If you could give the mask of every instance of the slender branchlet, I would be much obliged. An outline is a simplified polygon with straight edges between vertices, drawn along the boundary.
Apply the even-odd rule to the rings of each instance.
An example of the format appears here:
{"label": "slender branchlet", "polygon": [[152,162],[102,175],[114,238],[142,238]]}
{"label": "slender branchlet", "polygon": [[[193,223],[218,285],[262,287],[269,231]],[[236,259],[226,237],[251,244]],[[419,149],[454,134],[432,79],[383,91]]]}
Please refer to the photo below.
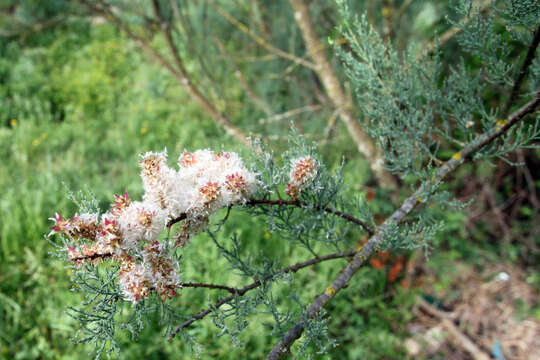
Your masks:
{"label": "slender branchlet", "polygon": [[[352,261],[344,268],[340,271],[340,275],[327,287],[323,293],[319,294],[309,308],[309,316],[313,317],[334,297],[337,292],[346,287],[354,275],[365,262],[373,252],[377,250],[384,240],[384,233],[387,228],[402,221],[421,201],[421,196],[426,193],[424,188],[420,188],[404,201],[400,207],[377,230],[377,234],[370,238],[360,251],[356,253]],[[535,111],[540,103],[540,90],[536,95],[536,97],[516,112],[509,116],[506,124],[498,130],[492,131],[479,136],[477,140],[467,145],[450,160],[437,170],[436,177],[432,180],[436,183],[439,183],[449,174],[462,164],[464,159],[471,156],[477,151],[497,138],[501,136],[527,115]],[[295,324],[280,340],[268,355],[267,359],[278,359],[288,353],[291,345],[299,338],[304,330],[303,324]]]}
{"label": "slender branchlet", "polygon": [[174,64],[170,62],[152,46],[150,40],[139,35],[134,31],[118,16],[112,11],[111,6],[104,1],[98,1],[99,6],[88,0],[79,0],[84,4],[93,12],[103,15],[112,23],[125,33],[129,38],[133,39],[140,48],[162,66],[179,82],[181,86],[185,87],[192,98],[199,103],[206,113],[209,114],[216,123],[223,127],[227,133],[235,138],[241,143],[248,145],[248,135],[232,123],[226,115],[219,111],[216,105],[199,89],[186,69],[183,61],[173,40],[172,36],[170,23],[164,20],[159,9],[159,1],[152,1],[155,18],[151,21],[159,24],[159,27],[164,36],[169,50],[174,60]]}
{"label": "slender branchlet", "polygon": [[233,289],[233,295],[216,302],[211,309],[206,309],[193,316],[176,328],[169,336],[169,340],[171,340],[184,328],[188,327],[196,321],[202,319],[212,312],[214,308],[217,309],[223,305],[232,301],[235,296],[243,296],[249,291],[254,289],[262,285],[264,281],[268,281],[273,277],[279,274],[284,274],[297,272],[299,270],[325,261],[342,258],[350,257],[354,256],[356,252],[351,252],[331,254],[315,258],[295,264],[278,271],[271,276],[269,276],[262,280],[257,280],[250,284],[240,289]]}
{"label": "slender branchlet", "polygon": [[[299,201],[298,199],[292,200],[285,200],[281,199],[277,200],[265,199],[252,199],[241,205],[244,206],[262,206],[266,205],[271,206],[284,206],[305,207],[310,205],[304,201]],[[353,223],[362,227],[365,231],[369,233],[370,235],[374,233],[374,229],[363,221],[352,216],[352,215],[327,207],[323,207],[319,208],[326,212],[334,215],[344,219],[349,222]],[[168,221],[167,227],[171,227],[173,225],[186,219],[187,214],[182,214],[175,218]]]}
{"label": "slender branchlet", "polygon": [[519,92],[522,84],[528,72],[533,60],[535,56],[536,51],[540,43],[540,23],[534,33],[533,39],[530,44],[524,59],[523,63],[518,72],[518,75],[515,81],[505,107],[503,111],[503,116],[506,116],[515,102]]}

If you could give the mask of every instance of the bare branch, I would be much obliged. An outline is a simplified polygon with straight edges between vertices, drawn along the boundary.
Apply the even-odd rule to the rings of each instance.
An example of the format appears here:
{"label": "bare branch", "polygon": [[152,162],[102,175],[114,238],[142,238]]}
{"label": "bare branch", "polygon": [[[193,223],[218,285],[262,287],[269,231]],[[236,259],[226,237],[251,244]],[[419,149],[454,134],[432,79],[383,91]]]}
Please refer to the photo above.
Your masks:
{"label": "bare branch", "polygon": [[319,103],[314,105],[309,105],[294,109],[278,114],[276,114],[264,119],[259,119],[259,123],[261,124],[275,122],[287,119],[302,113],[307,112],[314,112],[319,110],[323,107]]}
{"label": "bare branch", "polygon": [[230,14],[223,9],[218,7],[218,13],[241,31],[247,35],[252,39],[258,44],[267,50],[274,54],[278,56],[292,61],[297,64],[300,64],[314,70],[316,69],[316,65],[312,63],[294,55],[286,52],[268,43],[261,37],[254,33],[250,30],[243,24],[237,20]]}
{"label": "bare branch", "polygon": [[[385,230],[391,225],[401,222],[405,216],[409,214],[413,209],[417,205],[421,202],[421,196],[424,192],[425,188],[422,186],[403,202],[400,208],[395,211],[377,230],[375,235],[371,237],[358,253],[354,257],[350,263],[341,271],[339,276],[326,288],[324,292],[318,295],[310,306],[308,312],[310,317],[314,316],[342,289],[347,286],[353,276],[373,252],[377,250],[381,244]],[[540,91],[538,91],[535,98],[510,116],[507,121],[503,126],[498,126],[480,136],[474,141],[465,146],[462,151],[457,153],[440,167],[436,173],[433,182],[437,183],[443,180],[448,174],[452,172],[468,157],[483,147],[502,135],[527,115],[535,111],[536,107],[540,104]],[[289,330],[280,340],[269,354],[267,360],[280,358],[289,352],[291,346],[301,335],[304,329],[302,324],[298,323]]]}
{"label": "bare branch", "polygon": [[78,257],[68,258],[68,260],[74,263],[78,263],[86,261],[90,261],[90,262],[98,260],[103,260],[108,258],[112,258],[114,255],[111,253],[96,253],[92,254],[84,255]]}
{"label": "bare branch", "polygon": [[173,225],[186,219],[187,218],[187,214],[186,213],[182,213],[177,217],[173,219],[169,220],[166,226],[168,228],[169,228]]}
{"label": "bare branch", "polygon": [[236,138],[246,145],[249,145],[248,136],[236,126],[209,101],[209,99],[202,94],[189,77],[174,41],[172,37],[170,26],[161,16],[159,9],[159,2],[156,0],[152,1],[155,15],[159,20],[161,25],[161,29],[173,58],[180,76],[179,81],[186,87],[188,91],[212,117],[215,121],[221,125],[228,133]]}
{"label": "bare branch", "polygon": [[439,319],[444,328],[449,332],[454,343],[454,344],[463,348],[476,360],[488,360],[492,358],[482,350],[457,327],[452,320],[449,319],[448,316],[432,306],[424,300],[420,298],[418,301],[419,306],[425,311],[431,315]]}
{"label": "bare branch", "polygon": [[325,128],[323,135],[323,140],[320,142],[324,144],[328,142],[331,136],[333,131],[336,126],[337,122],[338,111],[334,111],[328,120],[327,125]]}
{"label": "bare branch", "polygon": [[518,94],[520,88],[528,72],[528,70],[535,56],[535,53],[539,45],[540,41],[540,23],[533,36],[533,39],[529,47],[523,63],[519,71],[518,76],[513,86],[511,93],[504,110],[502,114],[504,118],[514,103]]}
{"label": "bare branch", "polygon": [[[364,222],[350,215],[334,209],[328,207],[324,207],[321,209],[330,214],[332,214],[342,218],[348,221],[356,224],[360,226],[371,235],[376,231],[373,228]],[[304,207],[309,205],[304,202],[297,200],[260,200],[254,199],[247,202],[246,205],[250,206],[255,205],[278,205],[282,206],[285,205],[289,206]]]}
{"label": "bare branch", "polygon": [[[330,254],[325,256],[313,258],[304,262],[298,263],[278,271],[279,274],[294,273],[301,269],[324,261],[354,256],[355,252],[351,252]],[[252,283],[240,289],[234,289],[235,293],[228,297],[220,300],[215,303],[212,308],[216,309],[233,300],[237,296],[242,296],[249,291],[261,286],[263,281],[257,280]],[[205,309],[192,317],[177,327],[175,329],[169,336],[169,341],[173,339],[178,332],[194,323],[196,321],[202,319],[212,312],[212,309]],[[263,280],[265,281],[270,280],[270,276]]]}
{"label": "bare branch", "polygon": [[270,116],[272,112],[270,106],[264,101],[256,95],[249,85],[243,74],[234,59],[231,58],[224,45],[222,41],[218,38],[214,37],[215,42],[224,56],[228,62],[232,63],[235,69],[234,73],[237,78],[247,94],[251,97],[255,104],[256,104],[264,111],[267,116]]}
{"label": "bare branch", "polygon": [[[256,206],[260,205],[277,206],[286,206],[305,207],[310,205],[306,203],[298,200],[281,200],[259,199],[252,199],[241,205],[246,206]],[[327,207],[323,207],[318,209],[323,210],[327,213],[340,217],[348,221],[356,224],[360,226],[371,235],[376,231],[372,227],[361,220],[354,217],[350,215],[332,208]],[[167,224],[168,228],[177,223],[186,219],[188,215],[184,213],[176,218],[170,220]]]}
{"label": "bare branch", "polygon": [[202,283],[182,283],[181,282],[180,287],[186,288],[184,287],[199,288],[208,288],[212,289],[225,290],[229,292],[230,293],[234,294],[238,292],[238,289],[226,286],[214,284]]}
{"label": "bare branch", "polygon": [[190,78],[185,68],[172,39],[169,26],[160,18],[160,26],[172,55],[175,62],[176,68],[164,57],[151,46],[147,40],[136,34],[117,16],[111,10],[106,3],[101,2],[101,6],[97,6],[87,0],[79,0],[91,10],[104,16],[112,23],[130,37],[139,47],[171,73],[181,85],[186,88],[191,97],[195,99],[212,118],[213,120],[224,128],[228,134],[234,137],[244,144],[249,146],[248,135],[234,125],[231,121],[212,104],[209,99],[202,94]]}

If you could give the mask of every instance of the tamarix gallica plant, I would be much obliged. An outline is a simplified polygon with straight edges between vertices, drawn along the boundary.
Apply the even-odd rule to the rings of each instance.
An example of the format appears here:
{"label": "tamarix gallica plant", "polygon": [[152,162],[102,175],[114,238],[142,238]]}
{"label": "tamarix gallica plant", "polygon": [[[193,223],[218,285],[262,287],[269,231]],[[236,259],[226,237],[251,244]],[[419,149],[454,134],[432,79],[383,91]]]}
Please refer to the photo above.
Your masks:
{"label": "tamarix gallica plant", "polygon": [[[253,141],[251,159],[245,162],[236,153],[201,150],[180,155],[177,170],[168,166],[166,152],[144,154],[141,161],[144,194],[141,201],[132,201],[127,193],[116,197],[108,212],[101,213],[93,200],[78,201],[81,213],[68,220],[56,214],[51,234],[59,234],[58,253],[72,263],[74,288],[88,296],[82,307],[69,309],[71,314],[82,323],[78,341],[96,343],[97,353],[117,349],[115,333],[118,329],[138,334],[150,313],[159,312],[169,339],[181,334],[186,341],[195,342],[186,328],[209,315],[222,334],[228,334],[237,343],[239,333],[248,326],[247,317],[255,312],[270,314],[274,322],[266,324],[279,339],[267,359],[277,359],[289,353],[294,342],[303,337],[296,355],[304,355],[311,344],[321,352],[334,343],[328,336],[323,308],[343,289],[372,254],[380,250],[425,248],[444,224],[429,211],[428,203],[436,203],[445,209],[463,206],[441,187],[445,178],[467,160],[501,158],[517,148],[534,146],[540,135],[540,125],[536,110],[540,102],[540,62],[536,56],[540,38],[540,5],[534,1],[504,1],[487,13],[462,0],[455,9],[461,19],[452,23],[464,56],[473,56],[475,66],[445,64],[436,43],[424,50],[399,52],[372,27],[366,17],[354,18],[344,1],[338,1],[341,19],[338,30],[342,38],[329,40],[336,48],[357,98],[359,118],[382,154],[375,160],[386,164],[385,170],[414,188],[384,223],[376,222],[369,205],[361,195],[351,197],[340,171],[330,172],[317,154],[316,147],[306,144],[296,132],[291,135],[290,147],[280,161],[258,141]],[[303,262],[283,267],[278,263],[284,259],[245,256],[240,250],[239,236],[234,233],[227,244],[216,235],[235,209],[264,219],[269,232],[279,234],[282,241],[305,248],[313,257]],[[233,270],[251,281],[242,287],[219,284],[190,282],[183,278],[180,263],[197,260],[182,257],[186,246],[202,231],[206,232]],[[93,11],[103,14],[182,80],[199,101],[206,105],[218,122],[231,132],[231,124],[214,109],[190,81],[176,50],[168,22],[175,13],[159,1],[153,1],[154,21],[160,25],[177,65],[171,65],[125,23],[121,12],[105,1],[82,1]],[[294,307],[282,307],[284,299],[277,298],[272,290],[273,284],[285,283],[299,270],[322,262],[349,257],[348,263],[310,305],[303,305],[298,296],[302,289],[292,287],[287,299]],[[174,307],[182,300],[178,297],[192,286],[229,293],[198,313],[186,313]],[[291,0],[295,12],[294,16],[311,50],[317,48],[305,0]],[[319,59],[313,67],[323,78],[328,61]],[[225,208],[225,217],[216,223],[212,215]],[[358,247],[358,236],[362,233],[370,239]],[[488,95],[497,97],[502,106],[486,101]],[[334,75],[327,83],[329,93],[337,80]],[[450,156],[444,155],[443,148],[458,149]],[[348,125],[357,120],[346,114]],[[516,60],[517,48],[525,55]],[[337,107],[344,107],[346,102],[336,101]],[[494,89],[505,89],[493,96]]]}

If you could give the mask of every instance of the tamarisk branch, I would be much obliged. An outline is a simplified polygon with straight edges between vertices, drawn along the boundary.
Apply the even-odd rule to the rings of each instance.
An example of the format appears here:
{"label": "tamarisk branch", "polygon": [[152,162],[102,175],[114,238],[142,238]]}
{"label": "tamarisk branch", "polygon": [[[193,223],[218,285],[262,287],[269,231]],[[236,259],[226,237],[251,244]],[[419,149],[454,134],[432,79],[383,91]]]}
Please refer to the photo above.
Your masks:
{"label": "tamarisk branch", "polygon": [[[351,252],[341,253],[336,253],[314,258],[303,262],[298,263],[280,270],[276,274],[294,273],[301,269],[324,261],[354,256],[356,252],[352,251]],[[268,281],[271,277],[269,276],[262,280],[257,280],[246,286],[240,289],[236,289],[220,287],[233,293],[232,295],[218,301],[213,305],[213,309],[216,309],[233,300],[237,296],[242,296],[248,292],[262,285],[263,281]],[[175,329],[169,336],[169,341],[173,339],[181,330],[189,326],[198,320],[202,319],[212,312],[213,310],[209,308],[201,311],[177,327]],[[210,287],[209,285],[204,287]]]}
{"label": "tamarisk branch", "polygon": [[[424,192],[426,186],[422,186],[405,200],[402,204],[377,230],[375,235],[371,237],[368,241],[347,266],[343,268],[339,275],[322,293],[318,295],[309,307],[308,314],[311,319],[323,308],[328,304],[337,293],[348,285],[351,279],[372,253],[377,250],[383,240],[383,233],[390,225],[400,223],[421,201],[420,197]],[[534,99],[509,116],[504,125],[496,127],[480,136],[474,141],[467,145],[439,168],[433,181],[435,183],[440,183],[446,176],[452,172],[470,156],[505,133],[527,115],[533,113],[540,103],[540,91],[537,91]],[[301,323],[297,323],[284,335],[267,356],[267,360],[273,360],[278,359],[289,353],[291,345],[302,335],[305,326]]]}
{"label": "tamarisk branch", "polygon": [[[288,206],[303,207],[310,206],[305,202],[297,200],[282,200],[260,199],[252,199],[243,204],[245,206],[256,206],[260,205],[277,206]],[[374,234],[375,230],[372,227],[361,220],[341,211],[336,210],[332,208],[326,207],[322,207],[318,210],[323,210],[327,213],[332,214],[360,226],[367,232],[371,235]],[[169,228],[173,225],[187,218],[187,214],[182,214],[178,217],[170,220],[167,224]]]}

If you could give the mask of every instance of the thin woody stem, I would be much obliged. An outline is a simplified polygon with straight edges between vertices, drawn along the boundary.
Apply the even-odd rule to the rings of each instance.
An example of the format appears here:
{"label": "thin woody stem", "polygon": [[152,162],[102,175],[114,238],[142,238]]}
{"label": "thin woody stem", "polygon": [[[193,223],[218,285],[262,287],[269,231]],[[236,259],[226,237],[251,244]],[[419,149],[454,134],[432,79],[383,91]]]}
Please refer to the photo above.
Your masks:
{"label": "thin woody stem", "polygon": [[[371,235],[376,231],[370,226],[361,220],[360,220],[346,213],[327,207],[320,207],[319,210],[323,210],[328,213],[335,215],[360,226]],[[254,199],[247,202],[246,205],[279,205],[283,206],[284,205],[300,207],[305,207],[309,205],[305,202],[297,200],[263,200]]]}
{"label": "thin woody stem", "polygon": [[74,262],[86,261],[101,260],[114,257],[112,253],[105,253],[99,254],[95,253],[97,254],[92,254],[80,256],[72,258],[68,258],[69,261]]}
{"label": "thin woody stem", "polygon": [[319,104],[315,104],[313,105],[308,105],[293,109],[287,111],[279,114],[275,114],[270,116],[265,119],[259,119],[259,123],[263,124],[266,123],[270,123],[284,120],[295,116],[302,113],[309,112],[313,112],[321,110],[323,106]]}
{"label": "thin woody stem", "polygon": [[506,116],[516,99],[520,88],[528,72],[530,66],[535,56],[535,54],[540,42],[540,24],[539,24],[533,36],[533,39],[529,47],[523,63],[518,73],[518,76],[514,84],[510,95],[502,115]]}
{"label": "thin woody stem", "polygon": [[188,282],[190,283],[182,283],[181,282],[180,287],[202,288],[208,288],[212,289],[225,290],[233,294],[237,293],[238,289],[235,288],[222,285],[203,283],[194,283]]}
{"label": "thin woody stem", "polygon": [[[305,202],[297,200],[281,200],[259,199],[252,199],[243,204],[245,206],[256,206],[260,205],[277,206],[286,206],[305,207],[310,205]],[[329,207],[320,207],[316,209],[325,211],[325,212],[339,217],[345,220],[360,226],[367,232],[371,235],[376,231],[369,225],[363,221],[352,216],[348,214]],[[170,227],[175,224],[186,219],[188,215],[184,213],[176,218],[172,219],[167,223],[167,227],[171,228]]]}
{"label": "thin woody stem", "polygon": [[[257,280],[252,283],[240,289],[232,289],[234,294],[218,301],[210,308],[201,311],[177,327],[175,329],[169,336],[169,341],[173,339],[178,332],[194,323],[196,321],[202,319],[212,312],[212,311],[233,300],[237,296],[242,296],[249,291],[261,286],[263,282],[259,280]],[[285,268],[277,272],[277,274],[294,273],[301,269],[324,261],[354,256],[356,252],[352,251],[351,252],[341,253],[336,253],[314,258],[303,262],[301,262]],[[267,276],[263,281],[271,280],[272,276]]]}
{"label": "thin woody stem", "polygon": [[218,7],[217,12],[233,25],[261,46],[272,53],[278,56],[292,61],[297,64],[300,64],[304,66],[313,70],[316,70],[316,65],[313,63],[277,48],[267,42],[261,37],[256,34],[250,30],[243,24],[236,19],[230,14],[223,9]]}
{"label": "thin woody stem", "polygon": [[[421,197],[427,188],[422,186],[403,202],[400,208],[395,211],[377,230],[376,234],[372,236],[346,267],[342,269],[339,275],[322,293],[318,295],[309,307],[308,314],[310,318],[314,317],[339,291],[347,286],[354,275],[373,252],[377,251],[382,244],[384,233],[391,225],[399,223],[422,201]],[[510,116],[503,126],[498,126],[482,135],[467,145],[439,168],[434,176],[433,183],[437,184],[458,167],[467,158],[508,131],[514,125],[524,118],[528,114],[533,113],[540,102],[540,91],[536,91],[535,98]],[[289,353],[291,345],[302,335],[304,328],[303,323],[297,323],[284,335],[268,355],[267,360],[279,359]]]}
{"label": "thin woody stem", "polygon": [[160,12],[158,0],[153,0],[152,3],[155,16],[159,19],[161,29],[166,41],[168,47],[173,58],[178,72],[181,78],[180,81],[187,89],[190,94],[197,100],[207,113],[231,135],[235,137],[246,145],[249,145],[248,135],[232,124],[232,122],[212,104],[194,84],[189,76],[172,37],[170,24],[164,20]]}
{"label": "thin woody stem", "polygon": [[[228,291],[230,293],[235,294],[240,292],[241,290],[235,288],[222,285],[205,283],[196,283],[188,282],[186,283],[180,283],[180,287],[201,288],[206,288],[222,290]],[[95,254],[87,255],[69,259],[69,261],[74,262],[87,261],[98,260],[98,259],[102,260],[115,257],[113,253],[103,253],[101,254]]]}
{"label": "thin woody stem", "polygon": [[190,96],[198,102],[205,111],[217,123],[230,135],[234,137],[242,143],[249,146],[248,136],[243,131],[233,124],[227,116],[218,110],[216,106],[205,96],[193,82],[185,68],[172,38],[169,25],[162,19],[158,11],[155,16],[158,16],[159,25],[165,37],[169,49],[174,60],[174,65],[150,45],[148,41],[139,36],[134,32],[119,17],[114,14],[105,2],[101,1],[99,6],[87,0],[79,0],[91,10],[104,16],[119,29],[121,30],[130,38],[146,53],[160,64],[186,89]]}
{"label": "thin woody stem", "polygon": [[243,88],[246,93],[261,110],[264,111],[267,116],[271,116],[272,112],[270,105],[263,100],[258,96],[255,93],[250,87],[248,82],[236,62],[228,52],[224,44],[218,37],[214,37],[214,41],[227,61],[233,65],[235,69],[234,73],[236,77],[239,81]]}
{"label": "thin woody stem", "polygon": [[173,227],[171,226],[186,219],[188,214],[184,213],[179,216],[173,219],[169,220],[166,226],[168,228]]}

